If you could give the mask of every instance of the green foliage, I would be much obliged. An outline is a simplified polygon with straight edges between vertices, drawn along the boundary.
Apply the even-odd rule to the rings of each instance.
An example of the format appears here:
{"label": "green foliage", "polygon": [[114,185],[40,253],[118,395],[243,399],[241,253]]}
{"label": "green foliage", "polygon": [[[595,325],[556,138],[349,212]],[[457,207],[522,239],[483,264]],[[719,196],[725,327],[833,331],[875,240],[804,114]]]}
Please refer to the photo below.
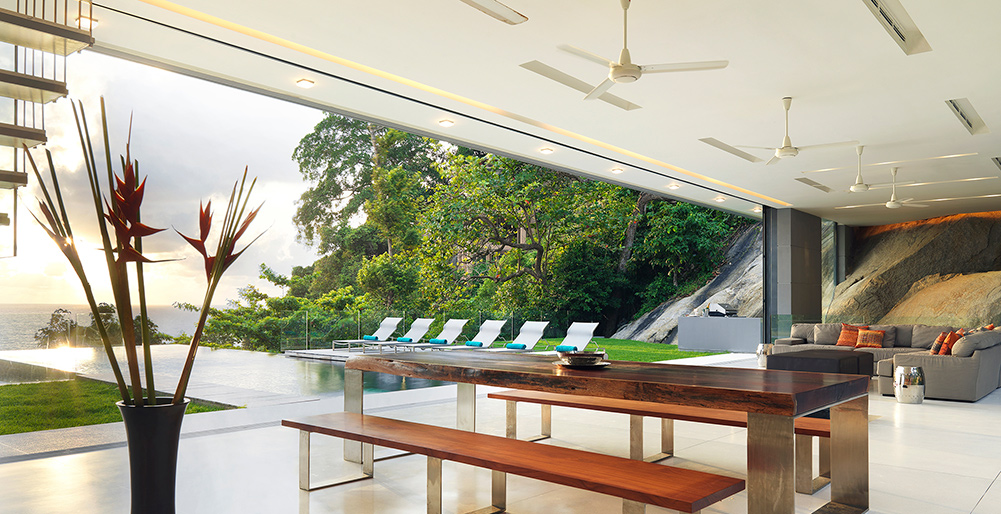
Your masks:
{"label": "green foliage", "polygon": [[[26,384],[0,385],[0,435],[115,422],[121,422],[121,416],[115,404],[120,398],[116,385],[88,379],[77,378],[72,380]],[[223,410],[223,407],[192,401],[186,410],[186,414]]]}
{"label": "green foliage", "polygon": [[614,296],[615,289],[627,286],[626,277],[616,272],[615,265],[617,254],[610,248],[602,246],[590,240],[579,240],[571,244],[560,256],[553,265],[549,309],[556,313],[558,318],[551,320],[561,326],[567,326],[574,321],[593,321],[600,320],[605,310],[618,308],[619,300]]}
{"label": "green foliage", "polygon": [[411,304],[417,291],[417,283],[419,276],[419,272],[409,255],[403,254],[393,255],[386,253],[366,260],[358,274],[358,283],[363,292],[378,305],[387,309],[401,305],[406,306]]}
{"label": "green foliage", "polygon": [[293,153],[303,178],[312,185],[300,198],[294,221],[299,229],[299,239],[314,245],[325,254],[337,249],[338,233],[354,217],[360,213],[366,202],[375,198],[378,192],[373,188],[373,173],[377,168],[390,169],[401,167],[418,176],[416,184],[426,190],[438,182],[437,164],[442,158],[442,151],[437,141],[329,113],[311,132],[303,138]]}
{"label": "green foliage", "polygon": [[77,324],[71,312],[65,309],[59,308],[54,311],[51,316],[47,326],[37,329],[34,335],[35,341],[42,346],[56,346],[68,344],[77,328]]}
{"label": "green foliage", "polygon": [[[594,341],[597,346],[605,349],[610,360],[618,360],[642,362],[654,362],[719,354],[721,352],[698,352],[679,350],[676,345],[670,345],[618,339],[595,338]],[[549,344],[558,344],[559,339],[543,341]]]}
{"label": "green foliage", "polygon": [[412,249],[420,243],[420,234],[416,227],[416,220],[422,201],[418,175],[398,167],[393,169],[377,168],[373,174],[373,188],[375,198],[366,202],[367,223],[375,227],[388,242],[388,251],[391,256],[396,251]]}

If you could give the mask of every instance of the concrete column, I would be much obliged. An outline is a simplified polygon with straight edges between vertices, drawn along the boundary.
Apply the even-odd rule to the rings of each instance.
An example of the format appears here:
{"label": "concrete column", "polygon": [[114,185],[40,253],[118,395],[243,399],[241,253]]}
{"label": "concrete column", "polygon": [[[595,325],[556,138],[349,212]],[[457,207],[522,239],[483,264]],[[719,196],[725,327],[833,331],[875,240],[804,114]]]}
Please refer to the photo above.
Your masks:
{"label": "concrete column", "polygon": [[775,337],[786,337],[790,326],[794,322],[821,322],[822,275],[821,270],[821,218],[793,209],[776,209],[765,207],[763,212],[764,238],[763,245],[765,264],[764,274],[765,308],[765,341],[770,341]]}

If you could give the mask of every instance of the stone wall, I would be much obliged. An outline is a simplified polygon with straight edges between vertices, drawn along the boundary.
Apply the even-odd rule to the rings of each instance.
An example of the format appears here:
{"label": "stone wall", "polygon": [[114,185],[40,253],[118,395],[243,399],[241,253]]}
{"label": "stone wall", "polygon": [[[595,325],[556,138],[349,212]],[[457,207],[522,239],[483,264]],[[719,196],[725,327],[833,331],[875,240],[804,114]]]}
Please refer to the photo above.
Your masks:
{"label": "stone wall", "polygon": [[961,214],[899,224],[857,228],[852,270],[845,281],[835,287],[834,297],[824,316],[829,321],[872,323],[922,323],[972,327],[984,323],[1001,321],[1001,216],[1001,211],[983,213]]}

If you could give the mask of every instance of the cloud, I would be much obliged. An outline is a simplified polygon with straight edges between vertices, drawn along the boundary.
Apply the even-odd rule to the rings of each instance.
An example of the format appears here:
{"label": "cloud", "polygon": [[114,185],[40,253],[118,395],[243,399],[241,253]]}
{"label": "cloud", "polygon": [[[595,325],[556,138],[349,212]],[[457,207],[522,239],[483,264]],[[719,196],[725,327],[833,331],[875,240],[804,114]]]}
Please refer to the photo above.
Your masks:
{"label": "cloud", "polygon": [[[258,278],[258,267],[263,261],[280,273],[288,273],[294,265],[311,265],[317,254],[295,241],[296,230],[292,222],[297,198],[307,189],[291,156],[296,145],[324,116],[320,111],[86,51],[68,58],[68,88],[72,97],[82,99],[93,135],[99,170],[104,177],[104,154],[100,137],[100,96],[105,96],[115,171],[120,170],[118,155],[124,154],[132,116],[130,151],[148,182],[143,208],[143,223],[168,230],[144,239],[144,251],[158,259],[181,259],[146,267],[147,289],[151,304],[167,304],[180,300],[200,304],[205,282],[202,258],[173,231],[196,234],[199,202],[212,200],[218,230],[230,191],[246,167],[259,180],[251,203],[265,202],[249,236],[265,231],[260,240],[232,267],[216,295],[216,305],[237,297],[237,288],[250,284],[276,293]],[[52,152],[77,240],[99,301],[110,301],[94,208],[70,101],[63,99],[46,107],[47,148]],[[24,208],[35,208],[33,197],[39,193],[32,177],[29,187],[21,189],[19,258],[0,260],[0,276],[6,293],[0,303],[80,303],[82,295],[60,252],[34,222]],[[51,288],[62,288],[65,300],[52,297]],[[36,162],[45,159],[40,149],[34,152]]]}

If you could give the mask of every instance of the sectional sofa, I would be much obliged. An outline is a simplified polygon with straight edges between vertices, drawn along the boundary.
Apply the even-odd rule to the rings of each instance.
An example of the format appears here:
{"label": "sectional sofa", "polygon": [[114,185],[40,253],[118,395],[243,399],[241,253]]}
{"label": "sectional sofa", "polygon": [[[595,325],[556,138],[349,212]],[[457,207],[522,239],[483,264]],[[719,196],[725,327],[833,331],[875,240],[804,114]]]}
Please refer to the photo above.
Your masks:
{"label": "sectional sofa", "polygon": [[938,334],[959,329],[947,326],[907,325],[871,325],[870,329],[886,331],[882,348],[856,348],[836,345],[841,329],[841,323],[821,324],[793,324],[789,338],[776,339],[771,353],[780,353],[812,349],[839,351],[860,351],[873,353],[878,391],[885,395],[893,395],[893,371],[896,366],[921,366],[925,375],[925,398],[976,401],[1001,386],[1001,328],[969,335],[960,340],[953,348],[953,355],[930,355],[929,351]]}

